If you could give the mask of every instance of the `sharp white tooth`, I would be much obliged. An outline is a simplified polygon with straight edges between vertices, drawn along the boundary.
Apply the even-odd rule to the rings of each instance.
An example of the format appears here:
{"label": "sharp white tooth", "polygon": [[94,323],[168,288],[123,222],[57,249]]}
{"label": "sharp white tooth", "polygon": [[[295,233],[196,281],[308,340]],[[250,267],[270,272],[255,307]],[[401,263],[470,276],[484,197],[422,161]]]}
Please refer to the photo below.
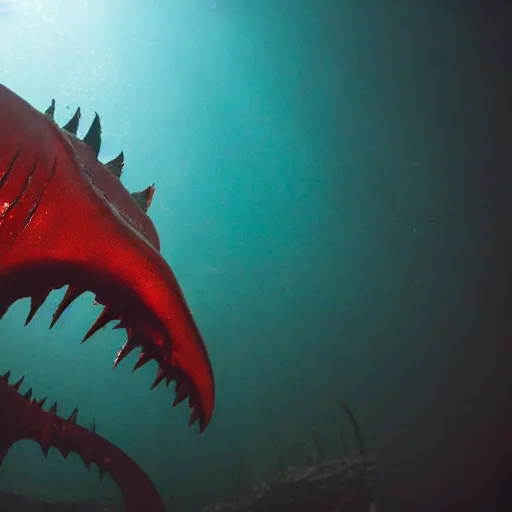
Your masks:
{"label": "sharp white tooth", "polygon": [[186,387],[183,383],[178,381],[176,384],[175,391],[176,395],[175,399],[172,406],[176,406],[182,402],[187,398],[188,394]]}
{"label": "sharp white tooth", "polygon": [[198,420],[199,416],[199,412],[197,408],[193,408],[191,414],[189,422],[189,426],[191,426]]}
{"label": "sharp white tooth", "polygon": [[105,307],[100,314],[97,319],[91,327],[83,338],[82,343],[83,343],[87,340],[99,330],[106,326],[110,321],[115,320],[117,316],[111,307],[105,305]]}
{"label": "sharp white tooth", "polygon": [[71,285],[70,285],[67,290],[61,302],[54,313],[50,327],[50,329],[53,327],[62,314],[71,303],[81,295],[85,292],[85,290],[77,288]]}
{"label": "sharp white tooth", "polygon": [[147,352],[143,351],[140,354],[138,359],[133,368],[132,372],[134,372],[150,361],[152,358]]}
{"label": "sharp white tooth", "polygon": [[165,373],[164,371],[160,366],[157,371],[157,374],[153,382],[150,387],[151,391],[152,390],[165,378]]}
{"label": "sharp white tooth", "polygon": [[31,297],[31,307],[24,325],[27,326],[33,318],[48,296],[51,290],[47,290],[36,294]]}
{"label": "sharp white tooth", "polygon": [[133,333],[129,333],[127,340],[121,349],[118,353],[114,362],[113,368],[114,370],[117,366],[137,345],[134,340],[134,336]]}

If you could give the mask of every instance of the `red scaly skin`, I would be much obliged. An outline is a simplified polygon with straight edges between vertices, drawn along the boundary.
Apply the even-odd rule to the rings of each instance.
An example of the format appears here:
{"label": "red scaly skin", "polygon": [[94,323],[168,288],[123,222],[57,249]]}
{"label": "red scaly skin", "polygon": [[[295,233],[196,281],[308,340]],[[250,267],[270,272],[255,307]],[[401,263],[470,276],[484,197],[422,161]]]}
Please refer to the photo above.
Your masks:
{"label": "red scaly skin", "polygon": [[86,291],[92,291],[104,309],[84,340],[113,320],[119,320],[117,327],[126,329],[128,339],[115,360],[114,367],[135,348],[141,349],[135,369],[153,359],[158,363],[158,371],[152,388],[165,379],[167,385],[176,381],[174,406],[187,398],[191,409],[190,425],[199,420],[201,433],[210,422],[214,408],[214,380],[208,355],[201,336],[175,276],[161,255],[158,234],[146,213],[154,192],[153,186],[134,194],[128,192],[119,180],[124,162],[123,153],[105,165],[97,159],[101,143],[101,124],[97,115],[82,141],[76,136],[80,114],[80,108],[62,129],[53,120],[55,101],[43,115],[0,83],[0,319],[15,300],[31,297],[31,308],[27,318],[29,322],[52,290],[68,286],[65,296],[53,316],[52,326],[71,302]]}
{"label": "red scaly skin", "polygon": [[125,497],[125,511],[130,512],[165,512],[164,504],[151,481],[139,466],[121,450],[95,432],[84,428],[76,423],[77,415],[76,409],[67,420],[56,415],[56,405],[49,411],[43,411],[44,399],[39,401],[32,398],[32,390],[27,391],[23,397],[18,392],[21,382],[9,386],[9,372],[0,378],[0,417],[6,420],[0,422],[0,464],[12,445],[18,441],[28,439],[39,443],[46,457],[50,447],[57,448],[66,459],[71,451],[80,456],[88,469],[93,464],[97,464],[101,474],[106,471],[110,474]]}
{"label": "red scaly skin", "polygon": [[191,422],[199,419],[201,431],[205,429],[211,418],[214,406],[214,383],[210,362],[201,336],[174,275],[160,254],[158,236],[150,218],[145,214],[154,189],[150,187],[137,195],[143,206],[124,188],[112,168],[122,160],[122,154],[109,166],[97,161],[100,143],[100,123],[97,115],[83,142],[75,136],[80,111],[63,130],[53,120],[54,102],[45,116],[5,87],[0,84],[0,316],[15,301],[24,297],[32,297],[31,318],[51,290],[69,285],[65,298],[53,317],[55,321],[71,301],[87,290],[94,292],[98,302],[107,306],[89,334],[104,326],[110,320],[119,319],[128,333],[128,341],[118,355],[118,361],[136,347],[142,348],[138,366],[152,359],[159,363],[158,380],[177,380],[177,400],[188,398],[192,409]]}

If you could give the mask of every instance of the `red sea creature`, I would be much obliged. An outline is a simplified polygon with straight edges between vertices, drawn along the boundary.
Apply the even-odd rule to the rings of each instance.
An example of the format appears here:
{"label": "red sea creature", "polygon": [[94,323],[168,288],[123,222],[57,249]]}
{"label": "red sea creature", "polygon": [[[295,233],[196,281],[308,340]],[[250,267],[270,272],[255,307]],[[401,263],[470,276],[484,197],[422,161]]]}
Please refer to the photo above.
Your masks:
{"label": "red sea creature", "polygon": [[125,508],[127,512],[165,512],[165,508],[161,499],[153,484],[141,468],[126,453],[92,430],[86,429],[77,424],[77,408],[67,420],[57,416],[57,404],[53,405],[49,411],[42,409],[46,399],[38,400],[32,398],[31,387],[23,396],[18,393],[23,379],[9,386],[9,371],[0,380],[0,465],[13,444],[21,440],[32,440],[38,442],[46,457],[50,447],[57,448],[65,458],[72,452],[80,456],[88,469],[93,464],[97,465],[101,475],[108,471],[125,498]]}
{"label": "red sea creature", "polygon": [[187,399],[191,410],[190,425],[198,420],[201,432],[209,425],[214,408],[214,382],[209,358],[201,336],[173,272],[161,255],[158,234],[147,213],[154,191],[154,186],[130,195],[120,181],[124,160],[123,153],[104,165],[98,159],[101,142],[100,118],[97,114],[83,140],[76,136],[81,113],[79,108],[70,121],[61,128],[54,122],[55,100],[43,115],[12,91],[0,84],[0,319],[15,300],[31,297],[31,305],[26,324],[30,321],[52,290],[68,287],[63,299],[53,315],[52,326],[71,303],[84,292],[92,291],[104,309],[85,336],[84,341],[111,321],[119,321],[115,327],[127,330],[127,340],[115,359],[114,367],[134,349],[141,349],[135,369],[154,359],[159,365],[152,388],[165,380],[168,386],[174,380],[176,393],[175,405]]}

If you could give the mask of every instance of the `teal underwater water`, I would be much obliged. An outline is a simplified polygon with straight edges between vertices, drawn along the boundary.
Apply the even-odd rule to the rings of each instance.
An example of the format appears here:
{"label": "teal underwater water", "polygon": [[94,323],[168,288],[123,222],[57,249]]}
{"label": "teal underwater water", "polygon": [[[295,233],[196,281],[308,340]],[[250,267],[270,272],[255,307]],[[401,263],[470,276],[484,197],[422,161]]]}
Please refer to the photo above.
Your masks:
{"label": "teal underwater water", "polygon": [[[419,511],[446,504],[446,496],[472,502],[490,485],[488,468],[511,447],[504,440],[512,425],[510,406],[502,389],[510,389],[510,348],[500,341],[510,329],[502,302],[509,288],[503,276],[505,223],[497,205],[505,204],[506,191],[500,181],[511,133],[504,106],[507,95],[499,22],[476,2],[367,1],[289,0],[74,1],[0,0],[0,81],[43,111],[55,97],[57,121],[66,122],[80,104],[84,134],[96,110],[102,116],[104,143],[100,157],[105,161],[123,149],[127,160],[123,181],[131,191],[156,183],[157,189],[150,213],[161,236],[163,254],[176,273],[211,354],[217,387],[217,410],[205,435],[187,427],[187,408],[172,408],[172,393],[164,387],[149,392],[155,369],[150,364],[131,375],[135,354],[112,373],[111,363],[124,338],[107,328],[82,346],[78,343],[98,313],[90,295],[80,298],[50,332],[49,321],[63,291],[53,293],[29,327],[23,328],[29,302],[17,302],[0,322],[0,370],[24,375],[38,396],[51,396],[65,415],[78,405],[81,424],[95,421],[99,432],[120,446],[146,470],[165,498],[172,492],[178,511],[232,497],[237,491],[235,474],[243,470],[247,485],[272,473],[280,463],[303,463],[314,451],[312,432],[320,439],[326,456],[341,454],[340,429],[350,438],[350,426],[335,405],[336,398],[349,402],[360,423],[367,451],[376,455],[379,467],[377,493],[385,511],[400,505]],[[62,498],[97,495],[114,489],[108,479],[102,483],[75,456],[64,462],[56,451],[45,460],[37,444],[21,443],[12,449],[0,471],[0,488]]]}

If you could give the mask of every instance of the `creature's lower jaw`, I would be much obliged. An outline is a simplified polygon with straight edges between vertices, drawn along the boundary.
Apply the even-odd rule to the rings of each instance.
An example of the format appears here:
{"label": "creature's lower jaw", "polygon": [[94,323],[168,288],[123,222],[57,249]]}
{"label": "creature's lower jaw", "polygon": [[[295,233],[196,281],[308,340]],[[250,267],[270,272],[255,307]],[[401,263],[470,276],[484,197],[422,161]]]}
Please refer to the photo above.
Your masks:
{"label": "creature's lower jaw", "polygon": [[[30,298],[31,302],[25,325],[30,322],[51,291],[67,286],[67,290],[62,301],[54,313],[50,326],[54,325],[67,307],[83,293],[89,291],[95,294],[97,302],[104,306],[102,313],[84,337],[84,341],[112,321],[119,321],[115,328],[124,328],[128,334],[128,340],[116,357],[114,367],[135,348],[140,348],[140,355],[135,366],[135,370],[153,358],[160,364],[152,389],[164,379],[168,385],[174,380],[176,384],[176,404],[188,398],[192,405],[194,389],[186,375],[168,361],[172,361],[172,344],[163,336],[165,331],[129,287],[113,280],[108,274],[102,275],[90,270],[58,262],[24,266],[0,275],[0,318],[6,313],[11,304],[22,298]],[[23,379],[15,383],[9,383],[10,376],[9,372],[0,377],[0,464],[14,443],[27,438],[38,443],[46,457],[51,446],[57,449],[66,458],[72,451],[80,456],[88,469],[93,463],[98,466],[100,475],[108,471],[124,496],[127,512],[166,512],[163,503],[151,481],[139,466],[121,450],[95,432],[81,427],[77,422],[77,408],[67,420],[58,416],[56,403],[46,411],[44,407],[46,400],[33,399],[33,392],[24,385],[22,390]]]}
{"label": "creature's lower jaw", "polygon": [[[132,195],[120,181],[124,163],[124,153],[104,164],[98,158],[101,147],[101,122],[97,114],[82,140],[77,135],[81,111],[78,107],[72,118],[61,128],[54,120],[55,100],[43,114],[0,83],[0,319],[15,300],[31,297],[30,320],[52,290],[68,286],[62,303],[54,314],[54,323],[69,304],[83,292],[92,291],[105,309],[86,336],[91,335],[112,320],[119,320],[119,327],[127,330],[128,340],[117,356],[116,364],[135,348],[141,349],[136,368],[155,358],[159,368],[153,387],[163,380],[176,382],[176,404],[188,398],[191,409],[191,424],[198,420],[203,432],[213,415],[215,396],[213,373],[204,343],[173,272],[161,254],[158,234],[147,212],[154,190],[153,185]],[[159,508],[150,505],[130,510],[158,512]]]}
{"label": "creature's lower jaw", "polygon": [[201,432],[206,427],[207,421],[200,395],[190,377],[176,362],[175,346],[168,335],[164,326],[130,286],[112,278],[108,273],[103,274],[73,265],[67,265],[60,263],[41,263],[16,269],[8,274],[0,275],[1,300],[0,305],[0,318],[4,315],[12,304],[22,298],[31,298],[31,304],[25,324],[30,322],[51,291],[67,286],[67,290],[61,302],[53,314],[50,327],[54,325],[68,306],[82,294],[89,291],[95,294],[97,303],[104,306],[98,318],[83,338],[82,343],[109,323],[117,321],[113,329],[125,329],[127,333],[127,340],[115,358],[114,367],[134,349],[140,349],[140,353],[134,367],[134,371],[153,359],[157,362],[158,366],[156,377],[151,385],[152,390],[164,380],[168,387],[174,380],[176,396],[173,405],[175,406],[187,399],[191,409],[190,426],[199,419]]}
{"label": "creature's lower jaw", "polygon": [[145,213],[152,195],[152,188],[133,196],[121,185],[119,165],[100,163],[97,159],[100,147],[101,131],[98,116],[82,141],[75,137],[79,114],[62,128],[52,121],[51,110],[45,115],[38,113],[22,100],[0,86],[0,261],[0,316],[13,301],[22,297],[31,297],[35,312],[51,290],[69,285],[64,301],[55,314],[56,319],[69,303],[86,290],[92,291],[106,308],[91,333],[111,320],[119,319],[128,334],[128,340],[118,356],[119,360],[135,348],[141,348],[139,366],[154,358],[159,366],[156,382],[177,380],[177,401],[188,398],[191,408],[191,423],[198,421],[202,432],[208,424],[214,411],[214,384],[212,371],[206,348],[174,274],[160,252],[157,232]]}
{"label": "creature's lower jaw", "polygon": [[31,388],[23,395],[19,394],[23,379],[13,384],[9,383],[10,372],[0,376],[0,465],[13,444],[24,439],[29,439],[38,443],[46,457],[51,446],[58,449],[65,459],[72,452],[80,456],[88,470],[92,464],[97,464],[101,477],[106,471],[110,474],[123,494],[127,512],[165,512],[165,508],[155,488],[143,470],[128,456],[124,452],[92,430],[81,427],[77,422],[77,408],[67,420],[57,416],[57,404],[53,405],[49,411],[42,409],[47,399],[37,400],[33,398]]}

